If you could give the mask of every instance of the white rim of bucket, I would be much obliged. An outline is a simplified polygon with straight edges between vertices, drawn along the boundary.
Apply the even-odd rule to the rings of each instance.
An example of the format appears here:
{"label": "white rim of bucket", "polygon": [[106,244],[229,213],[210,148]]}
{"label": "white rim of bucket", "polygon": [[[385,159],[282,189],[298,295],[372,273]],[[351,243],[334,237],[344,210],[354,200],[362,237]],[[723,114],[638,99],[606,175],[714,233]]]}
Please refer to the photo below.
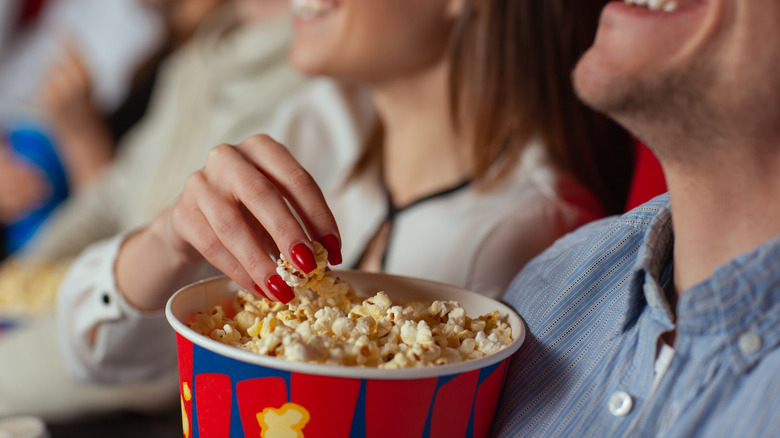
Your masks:
{"label": "white rim of bucket", "polygon": [[[173,307],[188,294],[200,287],[215,287],[233,292],[242,288],[225,276],[220,276],[202,280],[179,289],[167,302],[165,312],[167,320],[176,332],[194,344],[223,356],[247,363],[285,371],[344,378],[384,380],[409,380],[454,375],[488,367],[497,364],[515,353],[524,341],[526,332],[525,325],[515,311],[502,302],[465,289],[428,280],[378,273],[368,273],[357,271],[336,270],[338,275],[348,281],[369,276],[377,281],[390,280],[414,283],[421,285],[427,284],[446,288],[456,295],[476,295],[480,301],[489,304],[492,310],[498,310],[501,316],[505,318],[512,328],[513,342],[499,352],[481,358],[453,364],[397,369],[380,369],[375,367],[330,365],[293,361],[254,353],[221,343],[191,329],[174,314]],[[388,295],[393,298],[395,294],[387,290]],[[466,307],[468,315],[473,317],[472,312]]]}

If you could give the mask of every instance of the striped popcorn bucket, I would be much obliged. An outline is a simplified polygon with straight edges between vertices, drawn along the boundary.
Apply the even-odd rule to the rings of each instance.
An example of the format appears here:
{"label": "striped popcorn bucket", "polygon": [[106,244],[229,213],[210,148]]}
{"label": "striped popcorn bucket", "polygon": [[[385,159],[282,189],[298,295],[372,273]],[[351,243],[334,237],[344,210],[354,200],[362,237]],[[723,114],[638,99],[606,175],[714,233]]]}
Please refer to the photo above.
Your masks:
{"label": "striped popcorn bucket", "polygon": [[217,342],[190,329],[185,322],[189,316],[231,299],[240,287],[225,277],[218,277],[193,284],[178,291],[168,302],[166,315],[177,336],[183,433],[185,438],[271,437],[290,438],[311,437],[345,438],[416,437],[488,437],[510,357],[523,343],[525,328],[517,314],[500,302],[457,287],[419,279],[353,271],[339,271],[339,276],[352,284],[360,295],[371,295],[382,289],[393,299],[457,300],[472,317],[498,310],[512,327],[513,342],[505,349],[483,358],[454,364],[416,368],[384,369],[304,363],[255,354]]}

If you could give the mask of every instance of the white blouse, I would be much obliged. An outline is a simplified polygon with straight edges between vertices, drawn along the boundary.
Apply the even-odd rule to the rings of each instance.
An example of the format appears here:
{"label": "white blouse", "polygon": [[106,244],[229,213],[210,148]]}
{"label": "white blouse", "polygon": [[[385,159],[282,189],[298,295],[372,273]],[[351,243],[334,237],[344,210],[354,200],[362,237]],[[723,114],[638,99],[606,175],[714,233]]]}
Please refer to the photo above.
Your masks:
{"label": "white blouse", "polygon": [[[523,265],[559,237],[602,214],[596,198],[578,182],[553,167],[540,143],[532,142],[527,148],[513,173],[488,192],[470,184],[445,196],[435,197],[402,211],[395,219],[386,257],[385,272],[425,278],[465,287],[492,297],[498,297]],[[125,233],[92,246],[77,259],[61,286],[58,305],[59,335],[65,361],[70,370],[81,378],[107,382],[126,382],[165,375],[176,367],[175,337],[161,312],[140,312],[127,303],[116,288],[113,266]],[[366,94],[319,78],[283,107],[267,132],[288,147],[319,183],[336,218],[342,238],[343,268],[349,268],[357,262],[367,242],[385,218],[387,205],[378,172],[362,174],[358,179],[345,182],[375,122],[375,116]],[[87,333],[99,323],[99,329],[93,343],[87,342]]]}

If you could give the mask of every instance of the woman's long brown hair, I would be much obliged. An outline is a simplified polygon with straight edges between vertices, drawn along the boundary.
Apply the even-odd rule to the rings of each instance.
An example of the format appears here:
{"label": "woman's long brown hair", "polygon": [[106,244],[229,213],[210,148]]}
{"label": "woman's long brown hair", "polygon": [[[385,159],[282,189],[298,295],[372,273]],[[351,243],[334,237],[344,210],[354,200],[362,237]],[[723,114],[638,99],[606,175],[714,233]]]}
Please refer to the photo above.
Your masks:
{"label": "woman's long brown hair", "polygon": [[[632,138],[626,131],[608,118],[589,109],[575,95],[570,75],[579,58],[593,41],[601,9],[608,0],[465,0],[464,12],[456,23],[451,40],[450,97],[451,113],[456,129],[468,118],[474,127],[472,180],[488,188],[512,170],[528,142],[536,137],[541,139],[556,165],[574,176],[596,194],[607,214],[623,212],[633,166]],[[369,140],[366,150],[355,166],[353,176],[366,169],[369,163],[381,156],[382,127],[380,122]]]}
{"label": "woman's long brown hair", "polygon": [[456,121],[468,116],[475,124],[475,137],[473,145],[474,180],[484,179],[494,165],[499,166],[498,178],[511,169],[528,141],[537,136],[542,140],[556,164],[576,177],[597,195],[607,213],[617,213],[623,210],[633,166],[632,139],[628,133],[609,119],[587,108],[575,95],[570,75],[579,58],[593,41],[601,9],[607,0],[466,0],[466,9],[475,11],[463,14],[454,31],[451,52],[452,57],[450,92],[452,115]]}

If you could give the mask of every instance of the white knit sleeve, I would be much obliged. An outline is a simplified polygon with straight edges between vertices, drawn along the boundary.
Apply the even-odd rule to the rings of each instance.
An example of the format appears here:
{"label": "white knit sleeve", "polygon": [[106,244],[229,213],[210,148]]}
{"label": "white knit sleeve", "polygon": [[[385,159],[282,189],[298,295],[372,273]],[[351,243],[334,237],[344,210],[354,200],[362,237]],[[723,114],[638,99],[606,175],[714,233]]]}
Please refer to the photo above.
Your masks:
{"label": "white knit sleeve", "polygon": [[175,334],[166,321],[163,311],[151,312],[142,312],[127,303],[117,288],[114,273],[114,267],[119,248],[126,235],[122,235],[92,245],[75,260],[60,286],[57,305],[57,334],[62,357],[68,371],[80,380],[107,383],[124,383],[143,380],[153,380],[176,371],[176,355]]}

